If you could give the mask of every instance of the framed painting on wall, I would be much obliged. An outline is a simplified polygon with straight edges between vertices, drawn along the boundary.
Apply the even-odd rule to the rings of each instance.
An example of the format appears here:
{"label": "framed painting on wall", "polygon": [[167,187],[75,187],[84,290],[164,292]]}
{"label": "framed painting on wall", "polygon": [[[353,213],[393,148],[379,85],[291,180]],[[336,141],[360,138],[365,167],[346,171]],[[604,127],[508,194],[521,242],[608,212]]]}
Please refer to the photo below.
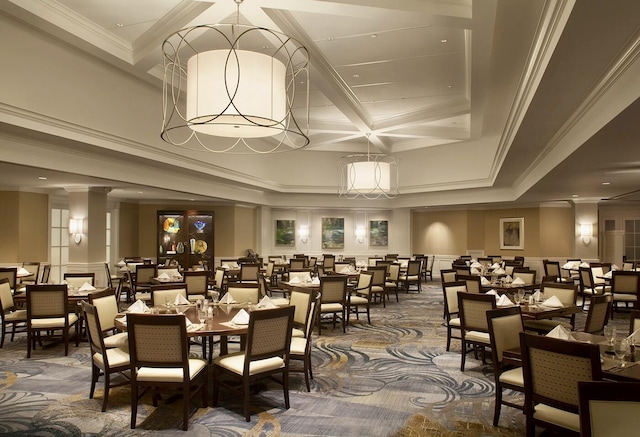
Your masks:
{"label": "framed painting on wall", "polygon": [[275,239],[275,246],[295,246],[295,220],[276,220]]}
{"label": "framed painting on wall", "polygon": [[369,230],[370,236],[369,241],[371,246],[388,246],[388,220],[371,220]]}
{"label": "framed painting on wall", "polygon": [[322,218],[322,249],[344,249],[344,218]]}
{"label": "framed painting on wall", "polygon": [[523,250],[524,248],[524,218],[504,218],[500,220],[500,249]]}

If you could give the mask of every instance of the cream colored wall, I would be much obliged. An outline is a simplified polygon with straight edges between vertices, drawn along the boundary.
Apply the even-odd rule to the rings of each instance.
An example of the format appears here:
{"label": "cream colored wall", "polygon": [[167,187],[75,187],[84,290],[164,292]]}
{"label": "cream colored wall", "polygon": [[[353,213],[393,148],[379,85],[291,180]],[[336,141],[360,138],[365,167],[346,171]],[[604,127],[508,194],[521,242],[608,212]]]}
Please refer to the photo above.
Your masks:
{"label": "cream colored wall", "polygon": [[[539,214],[539,208],[516,208],[518,209],[485,210],[485,242],[484,246],[486,254],[495,254],[508,257],[519,256],[544,256],[540,251],[540,237]],[[500,250],[500,218],[524,218],[524,250]]]}
{"label": "cream colored wall", "polygon": [[234,208],[235,220],[235,227],[234,240],[235,256],[246,256],[246,250],[249,249],[256,250],[257,225],[256,208],[236,207]]}
{"label": "cream colored wall", "polygon": [[17,262],[35,261],[46,262],[48,259],[49,225],[49,212],[48,195],[44,194],[21,192],[19,195],[19,202],[17,222],[18,224],[18,243]]}
{"label": "cream colored wall", "polygon": [[139,212],[138,204],[128,203],[121,203],[119,209],[119,221],[118,230],[119,228],[118,243],[119,253],[113,258],[120,259],[126,256],[138,256],[138,234]]}
{"label": "cream colored wall", "polygon": [[3,238],[0,238],[0,262],[5,263],[16,263],[18,260],[19,222],[19,192],[4,191],[0,191],[0,222],[4,224]]}
{"label": "cream colored wall", "polygon": [[[468,225],[468,215],[467,211],[448,211],[430,212],[415,212],[412,221],[412,240],[413,252],[417,253],[434,254],[465,254],[468,247],[467,235]],[[394,225],[390,222],[390,226]]]}
{"label": "cream colored wall", "polygon": [[574,232],[574,212],[572,208],[540,208],[540,249],[541,253],[550,258],[559,257],[566,257],[570,254],[573,254],[573,246],[571,238]]}

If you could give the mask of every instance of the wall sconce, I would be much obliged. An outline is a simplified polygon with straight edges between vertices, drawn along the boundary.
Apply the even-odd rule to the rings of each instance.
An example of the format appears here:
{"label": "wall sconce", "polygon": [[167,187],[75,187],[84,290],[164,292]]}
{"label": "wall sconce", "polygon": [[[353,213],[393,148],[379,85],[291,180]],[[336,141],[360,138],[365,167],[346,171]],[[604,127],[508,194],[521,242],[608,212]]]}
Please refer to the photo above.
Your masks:
{"label": "wall sconce", "polygon": [[363,243],[365,239],[366,234],[366,230],[363,226],[360,226],[356,227],[355,233],[357,240],[359,243]]}
{"label": "wall sconce", "polygon": [[308,242],[309,232],[309,228],[306,226],[300,226],[298,231],[300,238],[300,239],[303,243],[307,243]]}
{"label": "wall sconce", "polygon": [[74,242],[77,244],[81,243],[83,232],[83,219],[79,218],[73,218],[69,220],[69,233],[73,235]]}
{"label": "wall sconce", "polygon": [[583,244],[587,245],[590,243],[592,235],[593,235],[593,225],[591,224],[581,224],[580,227],[580,236],[582,240]]}

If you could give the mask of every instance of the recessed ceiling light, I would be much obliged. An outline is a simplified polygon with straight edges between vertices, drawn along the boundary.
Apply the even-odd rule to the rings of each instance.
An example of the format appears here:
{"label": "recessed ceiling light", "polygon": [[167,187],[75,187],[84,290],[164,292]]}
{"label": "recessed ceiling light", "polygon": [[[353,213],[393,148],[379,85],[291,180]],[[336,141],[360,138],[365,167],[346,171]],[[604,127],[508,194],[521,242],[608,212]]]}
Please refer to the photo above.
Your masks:
{"label": "recessed ceiling light", "polygon": [[575,198],[578,197],[580,196],[577,194],[574,194],[571,196]]}
{"label": "recessed ceiling light", "polygon": [[143,194],[143,191],[139,191],[136,193],[140,194]]}
{"label": "recessed ceiling light", "polygon": [[354,78],[358,78],[361,76],[359,74],[355,74],[351,76]]}
{"label": "recessed ceiling light", "polygon": [[441,39],[440,42],[443,43],[447,43],[448,41],[448,39]]}
{"label": "recessed ceiling light", "polygon": [[371,38],[375,38],[379,35],[375,34],[371,34],[371,36],[370,34]]}
{"label": "recessed ceiling light", "polygon": [[450,85],[446,86],[450,89],[452,88],[452,85]]}
{"label": "recessed ceiling light", "polygon": [[609,185],[612,183],[608,182],[603,182],[602,185]]}
{"label": "recessed ceiling light", "polygon": [[116,26],[120,28],[124,27],[124,24],[121,23],[117,23]]}
{"label": "recessed ceiling light", "polygon": [[330,37],[327,38],[328,41],[334,41],[335,38],[330,36]]}
{"label": "recessed ceiling light", "polygon": [[49,178],[45,177],[41,177],[43,176],[37,178],[40,180],[46,180]]}

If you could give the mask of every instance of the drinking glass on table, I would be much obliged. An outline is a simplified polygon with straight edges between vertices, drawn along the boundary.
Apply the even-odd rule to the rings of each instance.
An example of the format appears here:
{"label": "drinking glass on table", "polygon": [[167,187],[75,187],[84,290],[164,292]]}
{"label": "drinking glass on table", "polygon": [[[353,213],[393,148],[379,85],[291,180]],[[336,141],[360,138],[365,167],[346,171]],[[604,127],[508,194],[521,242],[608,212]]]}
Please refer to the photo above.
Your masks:
{"label": "drinking glass on table", "polygon": [[608,325],[604,327],[604,335],[607,341],[608,345],[608,347],[606,353],[607,353],[611,354],[613,349],[613,345],[616,334],[616,328]]}
{"label": "drinking glass on table", "polygon": [[517,299],[516,305],[517,304],[521,304],[523,301],[525,293],[524,289],[521,288],[517,290],[517,295],[516,293]]}
{"label": "drinking glass on table", "polygon": [[615,354],[619,361],[618,367],[622,368],[625,367],[624,358],[628,351],[628,341],[626,337],[621,337],[614,340],[614,350]]}
{"label": "drinking glass on table", "polygon": [[198,310],[198,318],[201,324],[205,323],[207,316],[207,311],[202,309]]}

